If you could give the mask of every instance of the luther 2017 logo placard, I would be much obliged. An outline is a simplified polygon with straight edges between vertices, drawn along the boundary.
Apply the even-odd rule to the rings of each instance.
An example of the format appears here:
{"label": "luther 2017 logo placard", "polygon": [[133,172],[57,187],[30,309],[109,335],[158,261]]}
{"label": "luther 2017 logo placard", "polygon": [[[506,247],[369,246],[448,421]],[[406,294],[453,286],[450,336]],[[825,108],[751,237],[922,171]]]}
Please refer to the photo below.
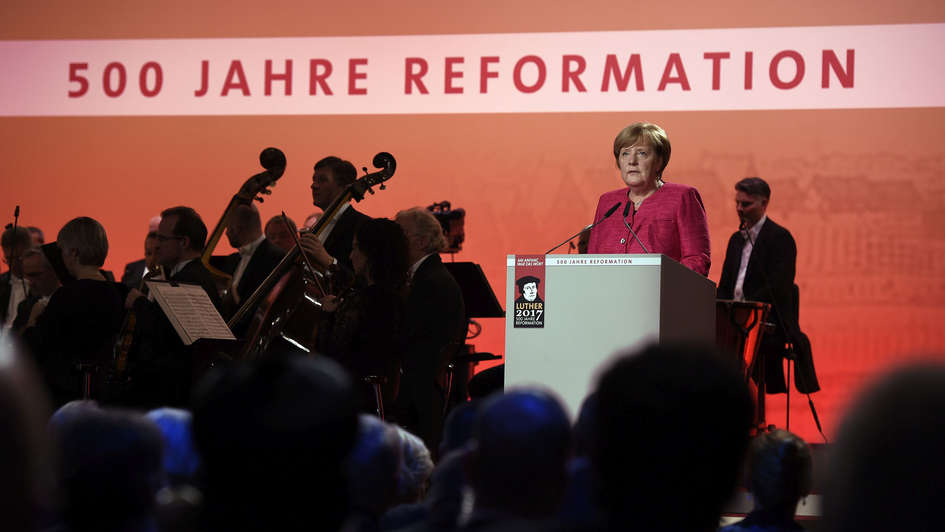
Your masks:
{"label": "luther 2017 logo placard", "polygon": [[513,328],[543,328],[545,317],[545,289],[544,285],[545,271],[544,255],[531,255],[521,256],[515,257],[515,277],[517,296],[514,302],[514,311]]}

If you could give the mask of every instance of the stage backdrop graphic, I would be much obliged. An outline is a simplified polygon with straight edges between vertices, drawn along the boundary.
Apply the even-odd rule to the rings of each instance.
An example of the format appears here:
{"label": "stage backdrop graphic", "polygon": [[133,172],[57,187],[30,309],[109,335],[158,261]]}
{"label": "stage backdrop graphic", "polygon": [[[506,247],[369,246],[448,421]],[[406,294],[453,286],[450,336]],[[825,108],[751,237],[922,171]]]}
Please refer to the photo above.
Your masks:
{"label": "stage backdrop graphic", "polygon": [[[39,225],[50,239],[73,216],[92,215],[106,226],[111,246],[107,267],[119,275],[125,263],[140,258],[148,219],[164,208],[185,203],[197,209],[211,228],[243,181],[260,170],[257,154],[268,145],[281,148],[289,159],[285,175],[260,209],[265,219],[283,210],[299,224],[313,210],[309,189],[313,162],[332,153],[369,168],[374,153],[387,150],[398,159],[398,171],[387,187],[356,207],[373,216],[393,216],[399,209],[446,200],[467,210],[466,245],[454,259],[480,262],[502,301],[506,253],[538,254],[591,221],[599,194],[621,186],[611,151],[614,134],[633,121],[650,121],[664,126],[674,146],[665,178],[698,187],[706,206],[712,240],[712,279],[717,282],[728,237],[737,227],[732,186],[740,178],[757,174],[774,189],[768,216],[791,230],[797,242],[802,328],[810,335],[823,391],[813,395],[829,437],[855,392],[886,368],[923,352],[945,350],[945,219],[941,213],[945,202],[945,91],[945,4],[934,2],[799,4],[788,10],[735,1],[700,6],[674,1],[648,6],[602,2],[483,2],[451,8],[412,2],[325,6],[297,1],[264,6],[240,0],[224,4],[47,2],[40,6],[16,0],[0,9],[0,150],[5,165],[0,213],[5,224],[20,204],[22,225]],[[476,349],[503,354],[503,321],[486,318]],[[819,441],[805,402],[795,392],[790,427],[811,441]],[[784,426],[784,396],[769,400],[769,420]]]}

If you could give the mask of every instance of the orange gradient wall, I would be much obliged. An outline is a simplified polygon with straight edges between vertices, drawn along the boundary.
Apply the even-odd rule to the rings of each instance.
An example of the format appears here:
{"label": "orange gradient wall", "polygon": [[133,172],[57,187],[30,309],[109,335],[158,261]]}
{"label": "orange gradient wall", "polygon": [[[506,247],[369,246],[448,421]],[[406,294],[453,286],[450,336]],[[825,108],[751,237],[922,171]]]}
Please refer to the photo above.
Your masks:
{"label": "orange gradient wall", "polygon": [[[480,262],[502,301],[506,253],[540,253],[590,221],[600,193],[620,186],[610,148],[615,133],[629,123],[642,120],[658,123],[668,131],[674,149],[665,179],[697,186],[705,202],[712,240],[711,280],[718,280],[728,237],[737,226],[731,186],[743,176],[759,175],[774,189],[768,216],[792,230],[798,245],[797,281],[801,289],[801,326],[810,336],[823,391],[813,396],[830,437],[853,394],[871,377],[916,353],[945,350],[945,214],[945,108],[937,108],[758,111],[310,116],[217,116],[0,118],[0,152],[3,168],[0,221],[11,222],[15,204],[21,206],[21,224],[41,226],[51,241],[63,223],[80,214],[97,218],[107,229],[111,246],[107,267],[120,275],[124,264],[141,256],[148,219],[166,207],[181,204],[194,206],[212,229],[227,202],[246,178],[259,171],[258,153],[267,146],[281,147],[289,160],[285,174],[261,209],[264,219],[283,210],[299,223],[312,210],[309,187],[313,162],[332,153],[365,167],[378,150],[395,155],[399,167],[387,190],[367,198],[358,208],[373,216],[392,216],[399,209],[446,200],[467,211],[465,248],[455,260]],[[423,2],[320,6],[313,2],[279,2],[272,6],[240,1],[219,4],[98,2],[91,7],[71,2],[46,2],[42,8],[18,0],[0,7],[0,39],[9,40],[401,35],[757,27],[945,22],[945,5],[940,2],[794,3],[790,10],[730,0],[705,6],[673,1],[647,5],[606,2],[486,2],[434,8]],[[503,354],[503,320],[486,319],[476,349]],[[818,441],[806,406],[795,393],[791,427],[809,440]],[[784,401],[771,399],[768,420],[783,426]]]}

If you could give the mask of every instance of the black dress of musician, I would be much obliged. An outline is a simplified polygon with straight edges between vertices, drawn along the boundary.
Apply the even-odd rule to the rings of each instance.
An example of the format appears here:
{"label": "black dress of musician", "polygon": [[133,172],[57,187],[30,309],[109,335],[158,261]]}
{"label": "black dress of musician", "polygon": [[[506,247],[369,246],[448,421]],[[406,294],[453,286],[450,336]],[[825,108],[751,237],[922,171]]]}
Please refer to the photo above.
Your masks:
{"label": "black dress of musician", "polygon": [[124,311],[123,304],[127,289],[119,283],[107,281],[100,271],[108,252],[108,243],[104,228],[92,218],[80,217],[69,222],[60,230],[57,239],[66,268],[76,280],[66,283],[55,291],[44,308],[38,304],[34,306],[29,324],[23,334],[24,340],[40,368],[56,406],[83,397],[82,368],[99,375],[107,370],[114,342],[120,328]]}
{"label": "black dress of musician", "polygon": [[334,359],[344,366],[359,384],[362,411],[373,412],[376,406],[372,388],[364,379],[370,376],[385,377],[386,383],[382,386],[385,406],[389,407],[393,402],[403,351],[404,340],[405,288],[407,272],[407,246],[406,239],[399,225],[389,219],[371,219],[357,227],[350,256],[356,277],[356,287],[341,298],[327,296],[322,300],[329,317],[320,323],[316,346],[319,352]]}

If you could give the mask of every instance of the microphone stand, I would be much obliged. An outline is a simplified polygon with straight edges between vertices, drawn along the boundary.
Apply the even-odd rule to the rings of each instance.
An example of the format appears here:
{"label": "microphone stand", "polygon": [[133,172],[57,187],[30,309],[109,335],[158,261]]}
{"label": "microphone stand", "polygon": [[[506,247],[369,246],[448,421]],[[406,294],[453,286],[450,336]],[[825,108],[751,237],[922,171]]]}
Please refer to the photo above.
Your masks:
{"label": "microphone stand", "polygon": [[[14,219],[12,231],[14,243],[14,253],[12,258],[12,262],[16,262],[21,254],[19,247],[16,242],[16,237],[18,225],[18,220],[20,213],[20,206],[16,205],[14,213]],[[24,298],[28,298],[28,287],[24,277],[22,275],[22,270],[21,273],[20,280],[23,288]],[[13,274],[12,269],[12,263],[10,273],[12,278]]]}
{"label": "microphone stand", "polygon": [[[633,202],[628,201],[623,213],[623,222],[625,226],[646,254],[650,253],[649,252],[645,245],[642,242],[634,231],[631,226],[626,220]],[[634,207],[634,215],[636,210]]]}
{"label": "microphone stand", "polygon": [[546,255],[551,253],[565,244],[569,242],[574,238],[577,237],[585,231],[592,229],[597,223],[593,223],[589,224],[576,233],[557,245],[545,252]]}
{"label": "microphone stand", "polygon": [[621,203],[619,201],[607,211],[599,221],[589,224],[576,233],[544,253],[546,255],[551,253],[565,244],[569,242],[582,233],[591,229],[602,222],[614,213]]}

